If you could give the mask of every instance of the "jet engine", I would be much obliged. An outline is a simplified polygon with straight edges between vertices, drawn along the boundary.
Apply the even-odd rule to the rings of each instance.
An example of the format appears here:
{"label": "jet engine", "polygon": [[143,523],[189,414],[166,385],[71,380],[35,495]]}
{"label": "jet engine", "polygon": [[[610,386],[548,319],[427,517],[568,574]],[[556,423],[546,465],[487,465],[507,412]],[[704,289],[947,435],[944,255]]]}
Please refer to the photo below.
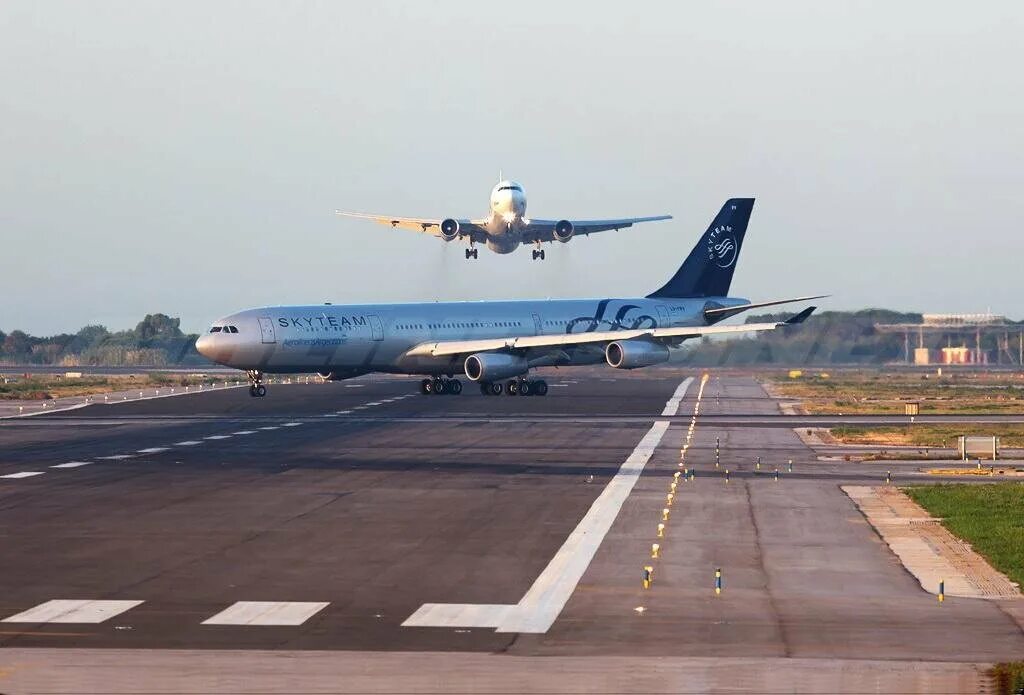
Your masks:
{"label": "jet engine", "polygon": [[569,241],[573,237],[574,231],[574,225],[568,220],[560,220],[555,224],[553,232],[554,238],[560,242],[564,243]]}
{"label": "jet engine", "polygon": [[450,218],[446,218],[440,222],[440,236],[446,241],[453,241],[459,236],[460,228],[459,222],[457,220]]}
{"label": "jet engine", "polygon": [[465,375],[473,382],[490,382],[522,375],[528,372],[528,365],[525,357],[503,353],[476,353],[467,357],[464,364]]}
{"label": "jet engine", "polygon": [[615,341],[608,344],[605,350],[605,357],[607,362],[611,367],[621,369],[630,369],[662,363],[668,361],[670,355],[669,350],[666,346],[646,340],[635,340],[627,340]]}

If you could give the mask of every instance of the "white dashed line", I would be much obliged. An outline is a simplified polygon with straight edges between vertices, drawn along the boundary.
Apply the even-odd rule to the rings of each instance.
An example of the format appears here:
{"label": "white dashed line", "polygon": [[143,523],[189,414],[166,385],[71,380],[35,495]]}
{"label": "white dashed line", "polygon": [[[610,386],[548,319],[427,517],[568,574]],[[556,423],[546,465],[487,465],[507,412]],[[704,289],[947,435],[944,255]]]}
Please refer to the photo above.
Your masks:
{"label": "white dashed line", "polygon": [[377,406],[382,404],[382,402],[378,401],[374,402],[369,402],[365,404],[368,407],[373,406]]}
{"label": "white dashed line", "polygon": [[98,459],[103,460],[123,460],[132,458],[135,456],[132,454],[121,454],[117,455],[113,455],[109,456],[97,457]]}
{"label": "white dashed line", "polygon": [[277,426],[267,426],[263,427],[260,427],[259,430],[264,431],[269,431],[279,429],[279,427]]}
{"label": "white dashed line", "polygon": [[64,469],[76,468],[82,466],[91,465],[92,462],[75,461],[66,463],[53,465],[49,468]]}
{"label": "white dashed line", "polygon": [[336,414],[341,415],[351,414],[352,410],[344,410],[340,411],[337,411]]}
{"label": "white dashed line", "polygon": [[206,440],[222,440],[226,439],[231,438],[231,435],[212,435],[203,438]]}
{"label": "white dashed line", "polygon": [[174,446],[193,446],[198,445],[202,443],[201,441],[193,440],[189,440],[180,442],[174,444]]}
{"label": "white dashed line", "polygon": [[0,476],[0,478],[5,479],[21,479],[41,475],[45,472],[41,471],[22,471],[16,473],[8,474]]}
{"label": "white dashed line", "polygon": [[301,625],[311,617],[329,605],[327,602],[281,602],[259,601],[240,601],[204,621],[203,625],[246,625],[269,626],[294,626]]}
{"label": "white dashed line", "polygon": [[285,423],[281,426],[285,427],[289,427],[300,426],[304,423],[300,422],[291,422],[287,423]]}
{"label": "white dashed line", "polygon": [[365,384],[346,384],[345,387],[348,388],[361,388],[365,386]]}
{"label": "white dashed line", "polygon": [[256,433],[256,431],[250,430],[244,430],[240,431],[237,431],[232,434],[236,435],[248,435]]}
{"label": "white dashed line", "polygon": [[4,619],[4,623],[100,623],[143,603],[141,600],[73,600],[59,599],[45,602],[27,610]]}
{"label": "white dashed line", "polygon": [[152,454],[164,452],[170,449],[167,447],[153,447],[151,448],[143,449],[138,451],[137,453],[146,454]]}

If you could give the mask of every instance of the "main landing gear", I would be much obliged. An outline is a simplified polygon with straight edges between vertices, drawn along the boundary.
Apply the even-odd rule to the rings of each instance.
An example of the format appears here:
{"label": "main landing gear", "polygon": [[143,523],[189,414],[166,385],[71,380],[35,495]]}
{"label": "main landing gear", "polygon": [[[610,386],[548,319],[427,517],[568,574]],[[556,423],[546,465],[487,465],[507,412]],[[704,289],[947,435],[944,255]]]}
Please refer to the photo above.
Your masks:
{"label": "main landing gear", "polygon": [[262,384],[263,373],[258,370],[248,370],[247,375],[250,383],[249,392],[251,397],[265,397],[267,391],[266,387]]}
{"label": "main landing gear", "polygon": [[447,395],[445,394],[457,395],[462,392],[462,384],[460,380],[456,379],[428,378],[422,380],[420,386],[421,393],[425,395],[431,394],[440,395]]}
{"label": "main landing gear", "polygon": [[539,260],[537,259],[544,260],[545,258],[545,250],[541,249],[534,249],[532,252],[532,260]]}
{"label": "main landing gear", "polygon": [[480,384],[481,393],[484,395],[501,395],[503,392],[510,396],[520,395],[525,396],[533,395],[540,396],[545,396],[548,392],[548,386],[545,380],[535,380],[517,379],[508,381],[504,386],[501,382],[483,383]]}
{"label": "main landing gear", "polygon": [[465,251],[465,257],[467,260],[471,258],[478,259],[478,249],[474,248],[466,248]]}

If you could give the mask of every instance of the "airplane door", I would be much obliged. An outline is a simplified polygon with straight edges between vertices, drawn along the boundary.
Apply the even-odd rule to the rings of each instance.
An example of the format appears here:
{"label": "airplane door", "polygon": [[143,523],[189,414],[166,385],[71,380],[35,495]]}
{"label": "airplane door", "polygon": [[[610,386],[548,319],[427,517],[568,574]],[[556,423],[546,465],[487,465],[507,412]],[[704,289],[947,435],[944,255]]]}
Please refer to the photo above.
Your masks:
{"label": "airplane door", "polygon": [[272,319],[267,317],[262,317],[258,319],[261,335],[261,342],[264,344],[271,344],[276,342],[275,332]]}
{"label": "airplane door", "polygon": [[379,317],[375,315],[370,315],[368,318],[370,323],[372,336],[372,341],[383,341],[383,329],[381,321]]}
{"label": "airplane door", "polygon": [[662,305],[657,305],[656,309],[658,316],[658,323],[659,327],[666,327],[671,325],[671,319],[667,308]]}
{"label": "airplane door", "polygon": [[535,335],[543,335],[543,329],[542,322],[538,314],[534,313],[532,316],[535,326]]}

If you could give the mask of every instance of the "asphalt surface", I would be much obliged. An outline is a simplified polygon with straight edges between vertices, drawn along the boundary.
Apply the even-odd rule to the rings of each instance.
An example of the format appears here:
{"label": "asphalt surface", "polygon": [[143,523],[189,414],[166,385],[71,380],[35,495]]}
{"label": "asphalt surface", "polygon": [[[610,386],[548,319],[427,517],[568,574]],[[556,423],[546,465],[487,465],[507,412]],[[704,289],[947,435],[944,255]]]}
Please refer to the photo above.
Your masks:
{"label": "asphalt surface", "polygon": [[[790,429],[808,418],[784,419],[754,379],[734,375],[710,378],[687,459],[697,478],[679,485],[663,539],[655,534],[694,406],[696,382],[673,418],[658,416],[687,373],[670,370],[618,374],[552,371],[549,397],[484,397],[469,388],[460,396],[419,396],[413,379],[366,379],[345,383],[274,385],[266,399],[252,399],[241,389],[87,408],[0,423],[0,516],[4,569],[0,576],[0,621],[53,600],[142,601],[102,623],[0,622],[0,647],[63,647],[484,652],[510,655],[806,658],[981,662],[1021,658],[1024,637],[1009,608],[991,600],[951,599],[940,605],[908,574],[838,487],[847,483],[876,484],[892,468],[898,481],[926,479],[897,463],[822,462]],[[402,623],[425,603],[514,604],[521,599],[657,419],[672,423],[558,619],[542,634],[502,633],[486,627],[402,627]],[[202,624],[239,601],[326,603],[295,625]],[[656,568],[652,588],[641,589],[641,570],[648,563]],[[714,568],[722,568],[724,591],[714,595]],[[721,468],[714,465],[715,438],[721,445]],[[661,558],[649,557],[655,540],[661,543]]]}

